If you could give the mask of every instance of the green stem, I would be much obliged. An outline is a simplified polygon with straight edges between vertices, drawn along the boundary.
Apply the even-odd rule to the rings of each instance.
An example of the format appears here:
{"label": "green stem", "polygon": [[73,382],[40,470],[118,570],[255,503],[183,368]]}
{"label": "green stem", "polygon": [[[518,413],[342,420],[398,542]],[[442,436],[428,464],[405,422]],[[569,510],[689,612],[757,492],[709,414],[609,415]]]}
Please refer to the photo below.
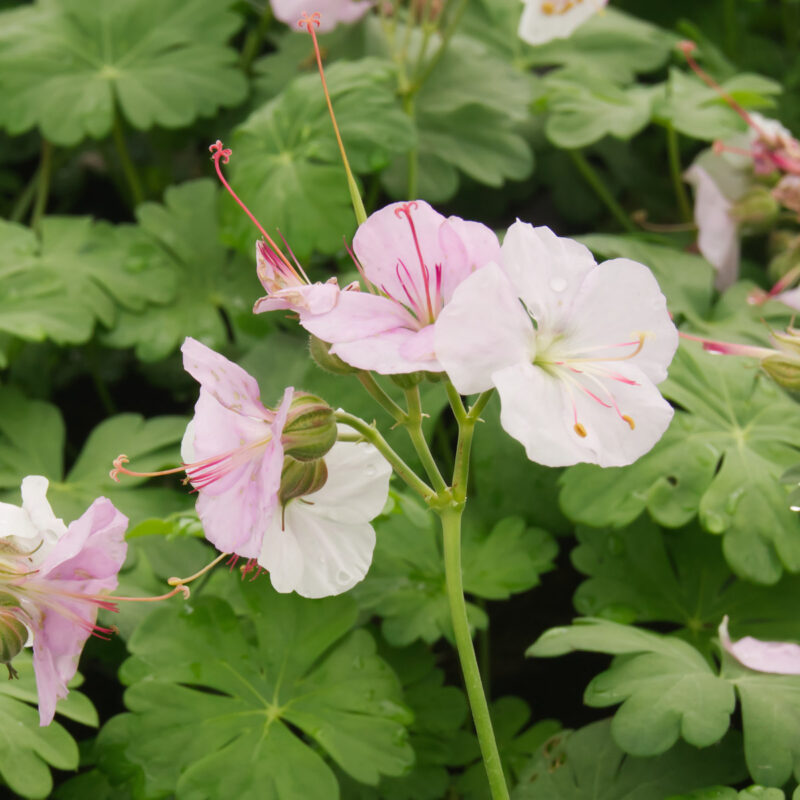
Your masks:
{"label": "green stem", "polygon": [[9,221],[14,222],[20,222],[28,211],[33,201],[38,185],[41,168],[38,166],[30,180],[15,202],[9,217]]}
{"label": "green stem", "polygon": [[671,123],[667,123],[666,129],[667,147],[671,178],[680,215],[683,222],[689,222],[693,220],[692,208],[683,178],[683,171],[681,163],[678,134]]}
{"label": "green stem", "polygon": [[736,57],[737,51],[738,27],[737,12],[737,0],[724,0],[724,7],[723,11],[724,23],[724,38],[726,55],[730,58]]}
{"label": "green stem", "polygon": [[623,209],[608,190],[600,177],[580,150],[566,150],[578,170],[589,185],[619,223],[627,232],[636,232],[636,228]]}
{"label": "green stem", "polygon": [[411,89],[414,94],[418,91],[435,69],[441,59],[444,55],[451,40],[457,29],[461,19],[468,5],[468,0],[460,0],[460,3],[454,12],[450,21],[442,36],[442,40],[439,47],[425,67],[415,78]]}
{"label": "green stem", "polygon": [[479,420],[481,412],[491,398],[494,388],[482,393],[464,417],[459,420],[459,433],[453,474],[452,491],[454,500],[461,503],[466,502],[469,473],[469,465],[475,425]]}
{"label": "green stem", "polygon": [[374,377],[370,372],[360,372],[357,376],[358,380],[366,390],[381,407],[400,424],[405,424],[407,417],[406,413],[385,391],[377,382]]}
{"label": "green stem", "polygon": [[49,194],[49,190],[52,171],[52,166],[53,146],[49,141],[42,139],[42,146],[34,206],[31,217],[31,227],[38,232],[40,221],[45,211]]}
{"label": "green stem", "polygon": [[424,482],[414,471],[392,448],[374,426],[355,416],[343,411],[336,411],[335,416],[337,421],[347,425],[361,434],[363,438],[375,447],[387,460],[401,479],[410,487],[420,494],[427,503],[435,496],[433,489]]}
{"label": "green stem", "polygon": [[144,196],[142,188],[128,150],[123,129],[120,115],[118,109],[115,108],[113,121],[112,132],[114,141],[121,164],[129,186],[134,206],[137,206],[144,201]]}
{"label": "green stem", "polygon": [[446,507],[440,511],[443,534],[443,545],[447,592],[456,644],[470,706],[489,784],[492,800],[508,800],[509,795],[495,738],[488,706],[471,637],[463,589],[461,558],[461,520],[463,505]]}
{"label": "green stem", "polygon": [[408,407],[408,414],[404,423],[418,456],[436,492],[441,493],[447,491],[447,485],[434,459],[422,429],[422,413],[419,386],[405,391]]}
{"label": "green stem", "polygon": [[265,2],[265,6],[263,11],[255,28],[251,28],[246,37],[240,56],[240,67],[245,73],[249,73],[253,61],[258,53],[258,49],[273,19],[272,9],[269,2]]}
{"label": "green stem", "polygon": [[[412,200],[417,197],[418,191],[419,153],[418,146],[416,145],[407,152],[408,161],[407,180],[407,199]],[[405,112],[413,122],[415,119],[415,103],[413,93],[409,92],[403,96],[403,107]]]}

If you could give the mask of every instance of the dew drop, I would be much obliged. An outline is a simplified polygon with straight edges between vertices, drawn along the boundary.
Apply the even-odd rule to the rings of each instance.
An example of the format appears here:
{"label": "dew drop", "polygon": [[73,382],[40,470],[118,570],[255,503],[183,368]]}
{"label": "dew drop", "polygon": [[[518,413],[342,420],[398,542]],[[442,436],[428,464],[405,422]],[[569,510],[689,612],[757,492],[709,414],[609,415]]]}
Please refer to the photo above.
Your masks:
{"label": "dew drop", "polygon": [[375,475],[376,473],[376,468],[373,464],[369,464],[365,469],[367,476],[371,477]]}
{"label": "dew drop", "polygon": [[343,585],[349,583],[351,579],[351,577],[349,573],[341,569],[337,574],[336,578],[339,583]]}
{"label": "dew drop", "polygon": [[566,279],[558,277],[550,279],[549,286],[552,291],[560,293],[566,290],[568,284]]}

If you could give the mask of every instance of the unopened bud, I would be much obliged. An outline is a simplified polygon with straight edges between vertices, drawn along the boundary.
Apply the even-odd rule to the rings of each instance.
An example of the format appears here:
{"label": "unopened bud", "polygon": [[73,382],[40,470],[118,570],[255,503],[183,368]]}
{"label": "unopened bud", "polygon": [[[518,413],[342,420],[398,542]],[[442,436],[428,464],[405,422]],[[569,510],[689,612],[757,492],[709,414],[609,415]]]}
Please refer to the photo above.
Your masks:
{"label": "unopened bud", "polygon": [[777,352],[773,355],[768,356],[762,360],[761,366],[772,379],[781,386],[791,391],[800,391],[800,356],[790,353],[781,353]]}
{"label": "unopened bud", "polygon": [[791,174],[783,176],[777,185],[772,191],[772,193],[776,200],[788,209],[796,213],[800,214],[800,176]]}
{"label": "unopened bud", "polygon": [[331,345],[327,343],[315,336],[311,335],[309,339],[309,349],[312,360],[322,369],[327,372],[338,375],[350,375],[360,371],[356,368],[351,366],[334,354],[330,353]]}
{"label": "unopened bud", "polygon": [[755,186],[750,189],[734,203],[730,211],[731,216],[737,221],[754,228],[768,227],[775,221],[780,211],[780,204],[771,191],[763,186]]}
{"label": "unopened bud", "polygon": [[322,488],[327,480],[327,468],[323,459],[318,459],[314,461],[300,461],[287,457],[284,461],[281,477],[281,483],[278,496],[280,502],[283,507],[292,499],[311,494]]}
{"label": "unopened bud", "polygon": [[337,428],[333,409],[319,397],[303,392],[297,392],[292,399],[281,438],[284,454],[300,461],[313,461],[322,457],[331,449],[337,438]]}
{"label": "unopened bud", "polygon": [[12,660],[21,652],[28,638],[28,631],[26,627],[17,617],[18,603],[15,598],[3,594],[0,598],[0,664],[7,664],[9,671],[9,677],[15,677],[16,673],[10,665]]}
{"label": "unopened bud", "polygon": [[424,372],[419,371],[417,372],[394,374],[390,376],[393,383],[402,389],[412,389],[416,386],[426,377]]}

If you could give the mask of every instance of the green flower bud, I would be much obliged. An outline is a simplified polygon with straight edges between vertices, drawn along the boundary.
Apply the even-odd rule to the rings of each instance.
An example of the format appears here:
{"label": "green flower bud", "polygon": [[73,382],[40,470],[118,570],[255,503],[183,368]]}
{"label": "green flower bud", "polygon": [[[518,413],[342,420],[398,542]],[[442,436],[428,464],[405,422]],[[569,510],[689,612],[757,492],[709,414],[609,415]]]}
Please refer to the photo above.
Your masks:
{"label": "green flower bud", "polygon": [[783,353],[776,352],[776,354],[768,356],[762,360],[761,366],[773,380],[781,386],[791,391],[800,391],[800,356],[797,356],[792,353]]}
{"label": "green flower bud", "polygon": [[394,374],[389,376],[393,383],[402,389],[411,389],[418,385],[425,377],[425,372],[414,372],[412,373],[408,373]]}
{"label": "green flower bud", "polygon": [[337,438],[337,428],[333,409],[320,398],[305,392],[296,392],[291,402],[281,439],[285,454],[299,461],[313,461],[325,455],[335,443]]}
{"label": "green flower bud", "polygon": [[763,186],[754,186],[733,204],[730,213],[735,220],[752,228],[760,229],[770,226],[776,219],[780,211],[780,204],[769,189]]}
{"label": "green flower bud", "polygon": [[298,461],[288,456],[284,461],[281,476],[281,483],[278,496],[280,502],[283,507],[292,499],[304,496],[317,491],[322,488],[327,480],[327,468],[323,459],[312,461]]}
{"label": "green flower bud", "polygon": [[9,672],[9,677],[17,677],[16,672],[11,665],[11,661],[21,652],[28,638],[28,631],[25,625],[17,618],[16,611],[19,606],[18,601],[9,595],[2,594],[0,598],[0,664],[6,664]]}
{"label": "green flower bud", "polygon": [[309,351],[312,359],[320,368],[329,373],[339,375],[348,375],[357,373],[359,370],[351,366],[335,355],[330,353],[331,345],[312,335],[309,338]]}

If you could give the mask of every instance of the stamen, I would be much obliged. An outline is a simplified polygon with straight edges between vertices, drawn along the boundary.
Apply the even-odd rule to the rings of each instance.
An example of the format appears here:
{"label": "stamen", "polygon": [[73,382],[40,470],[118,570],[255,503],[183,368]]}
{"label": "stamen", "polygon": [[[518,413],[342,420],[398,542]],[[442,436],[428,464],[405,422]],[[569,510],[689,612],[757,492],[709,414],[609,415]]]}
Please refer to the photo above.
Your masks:
{"label": "stamen", "polygon": [[635,423],[633,419],[628,415],[622,415],[622,419],[628,424],[631,430],[635,430]]}
{"label": "stamen", "polygon": [[190,576],[185,578],[171,577],[167,580],[168,585],[176,587],[176,591],[182,587],[187,588],[185,585],[193,581],[206,573],[210,570],[225,558],[230,556],[230,553],[222,553],[199,571]]}
{"label": "stamen", "polygon": [[585,427],[581,423],[577,422],[574,425],[574,430],[581,438],[586,438],[588,434]]}
{"label": "stamen", "polygon": [[367,277],[363,267],[348,243],[346,236],[343,236],[343,243],[357,270],[360,276],[364,282],[369,292],[374,294],[378,293],[375,287]]}
{"label": "stamen", "polygon": [[114,600],[122,602],[155,602],[170,599],[179,593],[183,593],[183,599],[188,600],[191,594],[189,587],[181,584],[177,586],[170,592],[157,596],[140,597],[118,596],[114,595]]}
{"label": "stamen", "polygon": [[133,471],[126,468],[122,465],[129,463],[130,459],[125,454],[121,454],[112,462],[114,467],[109,473],[110,478],[119,484],[119,473],[135,477],[158,477],[183,472],[187,469],[185,465],[177,468],[166,470],[146,473]]}
{"label": "stamen", "polygon": [[224,159],[222,163],[227,164],[232,154],[232,149],[224,149],[221,140],[217,140],[215,143],[209,146],[209,151],[212,152],[216,171],[220,181],[228,192],[247,215],[276,253],[290,270],[293,271],[292,266],[269,235],[264,229],[252,213],[234,191],[225,178],[222,172],[220,164],[220,159]]}
{"label": "stamen", "polygon": [[290,245],[279,229],[277,229],[278,234],[289,253],[298,271],[305,281],[306,283],[310,284],[311,282],[305,272],[295,255]]}

